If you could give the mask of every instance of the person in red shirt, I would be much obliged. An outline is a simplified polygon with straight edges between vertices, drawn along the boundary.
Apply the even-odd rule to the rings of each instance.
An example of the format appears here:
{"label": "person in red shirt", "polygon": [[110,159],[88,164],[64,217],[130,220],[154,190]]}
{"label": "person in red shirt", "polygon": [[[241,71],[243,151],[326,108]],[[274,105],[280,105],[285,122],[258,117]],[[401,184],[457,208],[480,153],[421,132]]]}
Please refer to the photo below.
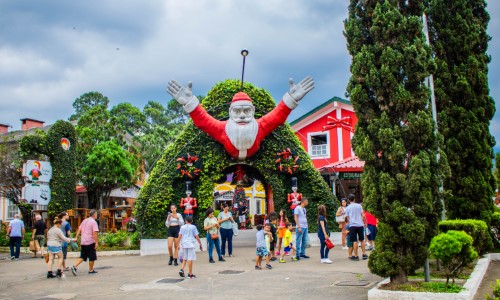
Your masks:
{"label": "person in red shirt", "polygon": [[369,229],[369,234],[367,234],[367,238],[369,245],[367,249],[368,250],[373,250],[375,247],[375,240],[377,232],[377,225],[378,221],[374,215],[373,215],[369,212],[365,210],[365,214],[367,225],[368,231]]}

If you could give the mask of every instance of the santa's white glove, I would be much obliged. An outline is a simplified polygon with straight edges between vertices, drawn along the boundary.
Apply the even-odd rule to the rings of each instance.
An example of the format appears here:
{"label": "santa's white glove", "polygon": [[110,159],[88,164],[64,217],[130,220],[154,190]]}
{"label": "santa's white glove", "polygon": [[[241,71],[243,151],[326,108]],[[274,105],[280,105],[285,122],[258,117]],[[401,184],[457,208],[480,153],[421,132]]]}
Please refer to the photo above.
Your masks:
{"label": "santa's white glove", "polygon": [[183,105],[184,110],[188,113],[192,112],[196,108],[199,103],[197,97],[192,94],[192,82],[189,82],[187,87],[182,87],[176,80],[172,80],[168,82],[167,91],[179,104]]}
{"label": "santa's white glove", "polygon": [[292,78],[289,79],[290,86],[290,90],[283,96],[283,100],[286,105],[291,109],[293,109],[297,107],[300,100],[310,91],[314,88],[314,82],[312,76],[308,76],[299,83],[295,85]]}

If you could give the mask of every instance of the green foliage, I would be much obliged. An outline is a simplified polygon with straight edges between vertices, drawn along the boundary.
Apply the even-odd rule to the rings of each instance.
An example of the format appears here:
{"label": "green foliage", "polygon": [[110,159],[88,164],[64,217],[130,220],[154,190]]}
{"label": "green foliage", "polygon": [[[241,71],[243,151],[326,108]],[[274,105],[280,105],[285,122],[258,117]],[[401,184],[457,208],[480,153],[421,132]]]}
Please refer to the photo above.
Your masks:
{"label": "green foliage", "polygon": [[[434,133],[434,124],[430,110],[430,95],[424,81],[435,67],[423,34],[421,18],[424,9],[422,1],[368,1],[350,0],[349,16],[345,23],[345,33],[349,51],[352,56],[351,77],[346,89],[359,120],[352,142],[355,152],[365,163],[362,181],[365,208],[373,213],[379,220],[379,232],[377,238],[377,248],[369,257],[369,267],[372,272],[383,277],[390,277],[392,283],[403,283],[407,281],[407,276],[424,264],[429,242],[437,231],[438,213],[442,208],[438,198],[438,164],[436,160],[437,139]],[[446,155],[440,159],[440,170],[446,170]]]}
{"label": "green foliage", "polygon": [[136,248],[140,246],[140,242],[141,238],[140,235],[138,231],[136,231],[132,233],[129,233],[130,243],[131,247]]}
{"label": "green foliage", "polygon": [[472,245],[473,241],[472,237],[463,231],[450,230],[445,233],[441,233],[433,238],[430,245],[430,252],[435,258],[440,259],[442,265],[446,271],[447,277],[447,285],[451,276],[453,284],[456,277],[461,274],[462,270],[469,264],[475,260],[478,256],[477,252]]}
{"label": "green foliage", "polygon": [[494,178],[491,173],[493,153],[492,148],[495,142],[489,130],[489,124],[495,112],[495,102],[489,94],[488,79],[488,67],[491,57],[486,52],[490,38],[486,32],[490,17],[486,10],[487,0],[432,0],[429,4],[428,14],[430,38],[437,67],[434,73],[435,91],[440,133],[445,137],[441,147],[448,157],[452,176],[444,179],[444,186],[453,194],[445,199],[448,219],[482,219],[489,225],[492,212],[491,198],[493,194]]}
{"label": "green foliage", "polygon": [[485,254],[493,248],[493,244],[489,229],[487,225],[484,221],[478,220],[447,220],[439,223],[439,230],[444,233],[450,230],[461,231],[465,232],[472,237],[473,241],[473,246],[480,255]]}
{"label": "green foliage", "polygon": [[500,248],[500,212],[496,212],[492,215],[491,224],[491,229],[493,237],[494,245],[495,248]]}
{"label": "green foliage", "polygon": [[109,99],[98,92],[89,92],[82,95],[73,102],[73,108],[75,109],[75,113],[68,120],[73,121],[80,119],[79,118],[93,108],[99,106],[107,108],[109,103]]}
{"label": "green foliage", "polygon": [[[60,120],[53,124],[47,133],[38,132],[34,135],[28,135],[23,137],[20,142],[20,150],[25,158],[42,155],[46,156],[50,162],[52,167],[52,178],[50,183],[51,193],[51,201],[49,202],[48,209],[49,218],[53,217],[62,211],[70,209],[74,206],[75,189],[75,185],[77,181],[75,165],[75,152],[77,147],[76,134],[75,129],[72,124],[66,121]],[[70,142],[70,149],[64,150],[61,145],[61,138],[67,138]]]}
{"label": "green foliage", "polygon": [[126,241],[128,236],[128,232],[126,231],[121,231],[121,230],[114,233],[107,233],[99,235],[99,243],[105,245],[109,247],[122,246],[124,246],[125,241]]}
{"label": "green foliage", "polygon": [[485,299],[488,300],[500,300],[500,279],[498,279],[496,280],[496,284],[495,286],[492,282],[490,285],[490,286],[493,290],[493,296],[488,295],[490,294],[485,294]]}
{"label": "green foliage", "polygon": [[415,283],[410,283],[397,285],[392,287],[393,289],[398,291],[419,292],[444,293],[460,293],[463,289],[462,287],[454,284],[449,285],[444,282],[413,282]]}
{"label": "green foliage", "polygon": [[[164,222],[168,207],[170,203],[178,203],[179,199],[185,196],[185,186],[183,181],[178,178],[175,160],[186,153],[196,153],[203,161],[203,169],[199,178],[193,182],[193,194],[198,200],[198,208],[195,212],[195,223],[199,230],[202,226],[206,209],[213,206],[213,197],[214,183],[218,181],[227,168],[240,163],[229,156],[221,145],[196,127],[189,121],[185,128],[178,136],[175,141],[168,146],[150,174],[148,181],[141,190],[136,203],[134,214],[138,221],[138,230],[144,238],[163,238],[167,236]],[[314,167],[291,128],[287,123],[278,128],[265,139],[261,145],[260,150],[252,157],[242,163],[260,172],[267,191],[272,190],[275,210],[288,207],[287,202],[287,191],[291,191],[291,178],[276,171],[274,159],[277,152],[281,152],[284,147],[295,148],[302,158],[301,167],[301,172],[297,175],[301,193],[310,200],[310,211],[314,211],[314,207],[319,204],[326,204],[328,211],[336,211],[338,204],[334,199],[328,186]],[[233,80],[217,83],[202,102],[202,106],[214,117],[220,120],[228,119],[229,105],[234,94],[240,91],[240,81]],[[276,105],[269,93],[250,84],[246,83],[243,89],[252,99],[256,109],[255,117],[259,118],[273,109]],[[317,224],[315,213],[309,213],[310,231],[316,230]]]}

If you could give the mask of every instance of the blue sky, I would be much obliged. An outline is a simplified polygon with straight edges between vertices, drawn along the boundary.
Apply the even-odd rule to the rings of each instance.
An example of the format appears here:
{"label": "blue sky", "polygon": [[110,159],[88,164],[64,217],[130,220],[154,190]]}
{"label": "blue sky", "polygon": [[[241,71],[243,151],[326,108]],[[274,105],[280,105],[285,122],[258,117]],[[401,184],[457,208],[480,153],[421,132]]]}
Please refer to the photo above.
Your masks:
{"label": "blue sky", "polygon": [[[316,87],[290,116],[289,122],[335,96],[343,98],[349,77],[350,58],[343,33],[343,22],[347,17],[348,1],[314,0],[305,1],[295,0],[205,0],[81,1],[58,1],[0,0],[0,122],[12,125],[12,130],[20,129],[20,118],[32,118],[42,120],[49,124],[59,119],[66,119],[73,113],[72,102],[82,94],[91,91],[99,91],[111,100],[111,106],[126,101],[142,109],[150,99],[166,104],[171,97],[164,90],[170,78],[185,83],[192,81],[195,94],[206,94],[215,83],[227,79],[238,79],[241,75],[241,49],[246,48],[251,52],[247,58],[245,81],[266,89],[278,101],[287,90],[289,77],[299,80],[308,75],[314,76]],[[488,1],[491,19],[488,32],[492,38],[488,53],[493,57],[489,67],[490,95],[500,102],[500,1]],[[500,143],[500,114],[496,114],[489,129]]]}

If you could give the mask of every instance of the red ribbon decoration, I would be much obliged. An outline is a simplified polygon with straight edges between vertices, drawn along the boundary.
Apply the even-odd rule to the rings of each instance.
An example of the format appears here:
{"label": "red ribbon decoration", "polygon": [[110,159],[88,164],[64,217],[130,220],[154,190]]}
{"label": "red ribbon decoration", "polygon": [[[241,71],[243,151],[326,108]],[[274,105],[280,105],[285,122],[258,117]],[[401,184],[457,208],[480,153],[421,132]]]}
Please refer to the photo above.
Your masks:
{"label": "red ribbon decoration", "polygon": [[334,128],[341,128],[349,131],[353,133],[355,131],[351,124],[352,117],[345,117],[340,119],[340,120],[331,116],[327,116],[327,125],[322,127],[325,131],[326,130]]}

